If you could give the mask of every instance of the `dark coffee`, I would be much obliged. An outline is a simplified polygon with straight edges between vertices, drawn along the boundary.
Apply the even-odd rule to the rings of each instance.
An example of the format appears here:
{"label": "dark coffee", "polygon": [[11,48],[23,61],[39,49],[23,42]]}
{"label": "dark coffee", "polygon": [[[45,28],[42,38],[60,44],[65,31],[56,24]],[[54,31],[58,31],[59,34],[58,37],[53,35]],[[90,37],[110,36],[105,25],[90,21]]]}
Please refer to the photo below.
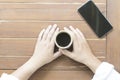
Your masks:
{"label": "dark coffee", "polygon": [[70,44],[71,40],[71,38],[69,34],[65,32],[61,32],[63,33],[59,33],[56,38],[56,41],[59,46],[64,47],[68,46]]}

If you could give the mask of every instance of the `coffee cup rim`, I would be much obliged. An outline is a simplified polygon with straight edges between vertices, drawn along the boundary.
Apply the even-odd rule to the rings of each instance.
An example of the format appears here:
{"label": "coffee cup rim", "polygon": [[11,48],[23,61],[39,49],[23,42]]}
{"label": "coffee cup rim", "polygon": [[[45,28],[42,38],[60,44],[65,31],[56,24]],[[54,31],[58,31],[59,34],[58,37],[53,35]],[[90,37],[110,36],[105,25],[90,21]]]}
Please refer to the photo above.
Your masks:
{"label": "coffee cup rim", "polygon": [[[60,48],[61,49],[65,49],[69,48],[72,44],[73,43],[73,39],[71,33],[67,31],[63,30],[62,30],[58,32],[55,37],[55,42],[56,46]],[[70,37],[71,38],[70,42],[67,46],[63,47],[62,47],[58,45],[56,39],[58,34],[59,35],[61,33],[67,33]]]}

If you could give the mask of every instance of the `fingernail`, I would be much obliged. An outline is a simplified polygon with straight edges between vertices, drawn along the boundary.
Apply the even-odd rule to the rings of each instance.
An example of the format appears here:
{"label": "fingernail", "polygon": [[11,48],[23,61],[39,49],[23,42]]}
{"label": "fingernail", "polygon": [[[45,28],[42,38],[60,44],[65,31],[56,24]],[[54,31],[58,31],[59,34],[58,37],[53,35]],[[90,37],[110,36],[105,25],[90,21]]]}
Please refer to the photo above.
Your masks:
{"label": "fingernail", "polygon": [[42,31],[45,31],[45,29],[42,29]]}
{"label": "fingernail", "polygon": [[59,49],[60,53],[62,50],[63,49]]}
{"label": "fingernail", "polygon": [[57,28],[57,31],[59,31],[59,28]]}
{"label": "fingernail", "polygon": [[48,28],[51,28],[52,26],[53,25],[49,25]]}
{"label": "fingernail", "polygon": [[79,30],[77,27],[76,30]]}
{"label": "fingernail", "polygon": [[52,25],[56,27],[57,27],[57,24]]}
{"label": "fingernail", "polygon": [[73,28],[71,25],[68,27]]}
{"label": "fingernail", "polygon": [[64,29],[67,29],[65,26]]}

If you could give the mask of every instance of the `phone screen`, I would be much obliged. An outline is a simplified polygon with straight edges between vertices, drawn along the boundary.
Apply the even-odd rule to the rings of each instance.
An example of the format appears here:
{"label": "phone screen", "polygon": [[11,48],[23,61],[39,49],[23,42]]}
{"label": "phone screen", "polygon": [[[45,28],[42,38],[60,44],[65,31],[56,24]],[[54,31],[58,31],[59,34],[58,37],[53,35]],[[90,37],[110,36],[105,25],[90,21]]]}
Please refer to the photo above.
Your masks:
{"label": "phone screen", "polygon": [[92,1],[88,1],[88,2],[78,9],[78,11],[86,21],[96,34],[98,37],[102,37],[103,36],[109,31],[113,28],[112,27],[111,25],[107,20],[102,14],[100,11]]}

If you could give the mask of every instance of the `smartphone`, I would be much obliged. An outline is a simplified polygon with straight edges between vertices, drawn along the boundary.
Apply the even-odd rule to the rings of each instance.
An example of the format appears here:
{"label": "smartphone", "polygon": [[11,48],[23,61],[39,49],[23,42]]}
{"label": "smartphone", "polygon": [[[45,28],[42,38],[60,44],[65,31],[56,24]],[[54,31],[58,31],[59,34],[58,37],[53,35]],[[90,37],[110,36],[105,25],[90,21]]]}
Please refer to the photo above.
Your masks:
{"label": "smartphone", "polygon": [[83,6],[78,9],[78,11],[86,21],[92,29],[94,31],[98,37],[102,37],[103,36],[107,33],[108,33],[108,30],[109,32],[112,28],[112,26],[108,21],[102,14],[95,4],[94,3],[94,2],[90,0],[91,1],[86,2]]}

